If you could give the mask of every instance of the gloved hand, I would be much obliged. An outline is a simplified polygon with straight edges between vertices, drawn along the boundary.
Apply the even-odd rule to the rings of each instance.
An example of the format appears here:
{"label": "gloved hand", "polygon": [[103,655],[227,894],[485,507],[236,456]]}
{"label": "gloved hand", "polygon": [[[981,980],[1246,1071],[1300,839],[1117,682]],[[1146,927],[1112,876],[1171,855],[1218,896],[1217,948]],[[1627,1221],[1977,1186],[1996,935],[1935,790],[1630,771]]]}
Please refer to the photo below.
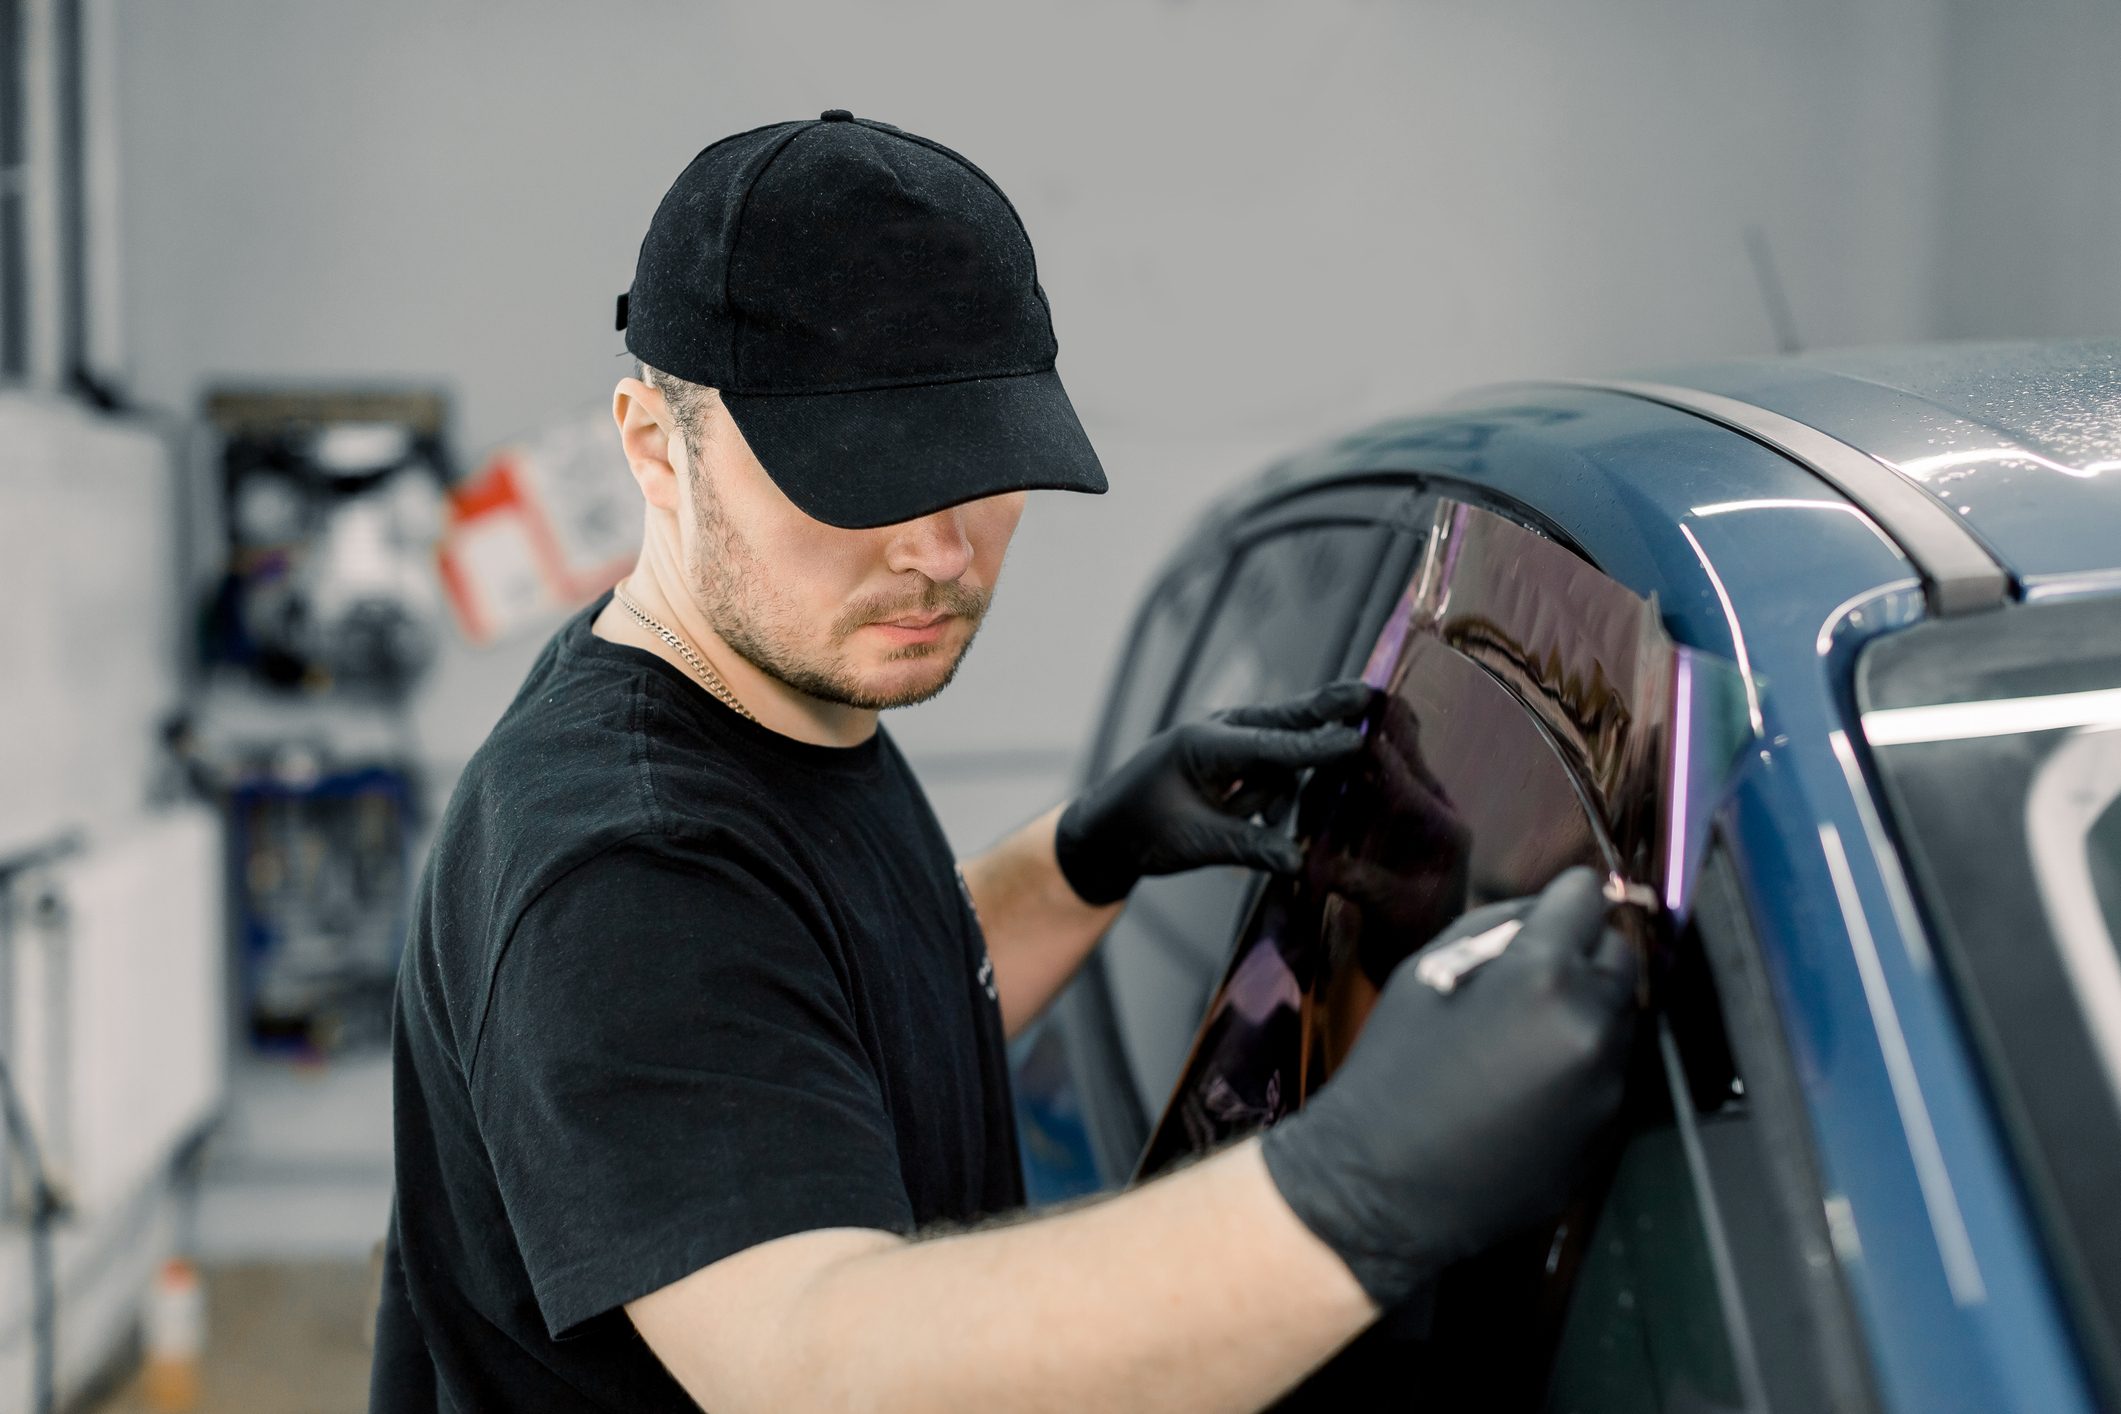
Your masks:
{"label": "gloved hand", "polygon": [[1249,823],[1256,812],[1278,822],[1294,790],[1297,770],[1349,757],[1362,748],[1362,736],[1353,724],[1370,705],[1377,691],[1358,679],[1341,679],[1297,698],[1271,704],[1225,709],[1197,722],[1176,725],[1152,737],[1119,767],[1071,802],[1057,823],[1056,850],[1061,872],[1083,900],[1100,906],[1123,898],[1139,878],[1228,862],[1289,874],[1302,867],[1302,852],[1274,828]]}
{"label": "gloved hand", "polygon": [[1466,910],[1471,836],[1442,782],[1430,769],[1420,748],[1420,724],[1404,698],[1388,696],[1369,734],[1368,749],[1350,772],[1328,833],[1308,850],[1304,874],[1314,889],[1336,892],[1359,908],[1358,951],[1361,965],[1371,984],[1381,987],[1393,967],[1409,952],[1435,936]]}
{"label": "gloved hand", "polygon": [[[1304,1107],[1265,1132],[1262,1149],[1272,1180],[1302,1221],[1340,1255],[1378,1306],[1392,1306],[1442,1268],[1558,1211],[1577,1182],[1590,1143],[1618,1109],[1634,1013],[1635,955],[1628,941],[1604,923],[1607,905],[1596,873],[1580,866],[1563,872],[1539,895],[1473,910],[1393,971],[1343,1065]],[[1466,973],[1446,995],[1415,975],[1422,954],[1516,918],[1522,928],[1501,955]]]}

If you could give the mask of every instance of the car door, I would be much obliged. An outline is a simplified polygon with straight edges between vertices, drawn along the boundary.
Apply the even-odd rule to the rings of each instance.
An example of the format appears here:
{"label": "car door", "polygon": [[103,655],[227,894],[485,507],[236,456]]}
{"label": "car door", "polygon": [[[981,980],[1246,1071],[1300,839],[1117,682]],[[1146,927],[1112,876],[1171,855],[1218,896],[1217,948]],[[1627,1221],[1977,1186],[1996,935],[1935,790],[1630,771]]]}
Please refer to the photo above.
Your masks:
{"label": "car door", "polygon": [[1832,1245],[1829,1203],[1819,1182],[1795,1074],[1774,1011],[1739,873],[1723,840],[1710,839],[1689,920],[1673,946],[1655,1023],[1631,1087],[1621,1146],[1600,1194],[1583,1204],[1586,1237],[1551,1345],[1531,1353],[1546,1385],[1537,1405],[1553,1414],[1658,1414],[1675,1409],[1784,1414],[1873,1409],[1870,1378]]}
{"label": "car door", "polygon": [[[1422,568],[1377,643],[1366,676],[1388,691],[1365,760],[1340,779],[1316,776],[1299,807],[1297,829],[1310,847],[1388,869],[1405,887],[1355,904],[1300,877],[1262,889],[1141,1166],[1144,1175],[1282,1114],[1332,1072],[1390,967],[1462,908],[1534,890],[1572,862],[1598,866],[1666,904],[1688,904],[1704,840],[1685,795],[1708,797],[1740,739],[1712,663],[1670,645],[1654,610],[1562,547],[1494,514],[1445,502],[1426,541]],[[1291,1408],[1395,1407],[1413,1397],[1441,1409],[1818,1409],[1848,1407],[1862,1388],[1847,1324],[1835,1305],[1818,1193],[1798,1164],[1771,1162],[1731,1048],[1704,947],[1691,926],[1675,940],[1674,914],[1637,908],[1621,915],[1654,962],[1663,1007],[1635,1058],[1624,1148],[1560,1221],[1450,1271],[1420,1300],[1389,1316],[1287,1401]],[[1793,1087],[1771,1085],[1780,1158],[1805,1153]],[[1453,816],[1444,829],[1391,787],[1395,771],[1431,780]],[[1776,1035],[1763,1003],[1753,1008],[1747,1050],[1770,1073]],[[1744,917],[1727,888],[1717,896],[1726,934]],[[1749,955],[1739,943],[1723,949],[1727,972]],[[1455,848],[1461,868],[1429,867]]]}

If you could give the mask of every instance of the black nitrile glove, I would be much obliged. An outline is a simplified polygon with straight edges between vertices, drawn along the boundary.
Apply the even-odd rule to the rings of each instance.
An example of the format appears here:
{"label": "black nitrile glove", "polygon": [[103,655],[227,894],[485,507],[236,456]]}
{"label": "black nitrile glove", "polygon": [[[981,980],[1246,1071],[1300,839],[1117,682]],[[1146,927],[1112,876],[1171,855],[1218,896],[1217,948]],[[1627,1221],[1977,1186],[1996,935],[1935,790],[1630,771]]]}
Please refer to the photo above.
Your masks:
{"label": "black nitrile glove", "polygon": [[1323,837],[1312,841],[1305,864],[1306,878],[1314,890],[1334,893],[1359,908],[1358,954],[1365,976],[1380,988],[1395,965],[1409,952],[1435,936],[1466,910],[1472,835],[1420,750],[1420,724],[1403,697],[1387,697],[1368,737],[1368,749],[1347,777],[1337,814]]}
{"label": "black nitrile glove", "polygon": [[1249,823],[1255,812],[1280,820],[1295,790],[1297,770],[1349,757],[1362,748],[1362,737],[1354,725],[1377,691],[1358,679],[1344,679],[1280,703],[1224,709],[1200,721],[1173,726],[1151,738],[1120,766],[1073,801],[1058,820],[1056,851],[1061,871],[1078,896],[1099,906],[1123,899],[1139,878],[1217,864],[1236,864],[1293,874],[1303,863],[1300,849],[1275,828]]}
{"label": "black nitrile glove", "polygon": [[1486,906],[1464,915],[1423,952],[1518,918],[1522,928],[1503,953],[1464,975],[1450,994],[1440,993],[1415,975],[1419,952],[1394,969],[1344,1064],[1304,1107],[1267,1131],[1261,1142],[1271,1177],[1300,1220],[1339,1254],[1378,1306],[1391,1307],[1444,1267],[1558,1211],[1576,1184],[1590,1143],[1618,1109],[1634,1012],[1636,957],[1628,941],[1604,924],[1608,904],[1594,871],[1580,866],[1563,872],[1539,896]]}

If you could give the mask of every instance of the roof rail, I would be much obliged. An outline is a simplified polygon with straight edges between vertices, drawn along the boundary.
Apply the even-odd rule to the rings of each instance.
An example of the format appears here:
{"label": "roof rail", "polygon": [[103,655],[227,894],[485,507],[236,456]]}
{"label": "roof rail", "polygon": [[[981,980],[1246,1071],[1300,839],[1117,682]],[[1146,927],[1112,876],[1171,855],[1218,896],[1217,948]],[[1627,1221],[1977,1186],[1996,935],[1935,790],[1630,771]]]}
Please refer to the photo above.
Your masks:
{"label": "roof rail", "polygon": [[1912,562],[1922,580],[1931,614],[1944,617],[1998,607],[2009,601],[2013,592],[2009,573],[1952,512],[1906,475],[1858,448],[1787,416],[1732,398],[1678,386],[1634,381],[1586,379],[1541,379],[1537,384],[1610,392],[1664,405],[1731,429],[1789,458],[1831,485],[1871,517]]}

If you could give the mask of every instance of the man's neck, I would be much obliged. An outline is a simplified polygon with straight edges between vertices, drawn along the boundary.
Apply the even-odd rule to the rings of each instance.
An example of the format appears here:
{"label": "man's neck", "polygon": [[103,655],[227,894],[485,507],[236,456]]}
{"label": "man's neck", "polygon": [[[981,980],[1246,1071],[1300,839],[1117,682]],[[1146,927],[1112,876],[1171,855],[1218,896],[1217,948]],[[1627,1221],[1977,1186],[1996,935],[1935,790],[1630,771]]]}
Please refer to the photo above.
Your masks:
{"label": "man's neck", "polygon": [[[733,650],[707,625],[688,595],[665,588],[665,580],[646,555],[618,585],[644,612],[687,642],[712,668],[739,703],[763,726],[801,741],[838,748],[859,745],[875,734],[878,712],[819,700],[762,671]],[[601,638],[649,652],[679,668],[703,693],[714,694],[679,651],[629,613],[615,595],[591,624],[591,631]]]}

